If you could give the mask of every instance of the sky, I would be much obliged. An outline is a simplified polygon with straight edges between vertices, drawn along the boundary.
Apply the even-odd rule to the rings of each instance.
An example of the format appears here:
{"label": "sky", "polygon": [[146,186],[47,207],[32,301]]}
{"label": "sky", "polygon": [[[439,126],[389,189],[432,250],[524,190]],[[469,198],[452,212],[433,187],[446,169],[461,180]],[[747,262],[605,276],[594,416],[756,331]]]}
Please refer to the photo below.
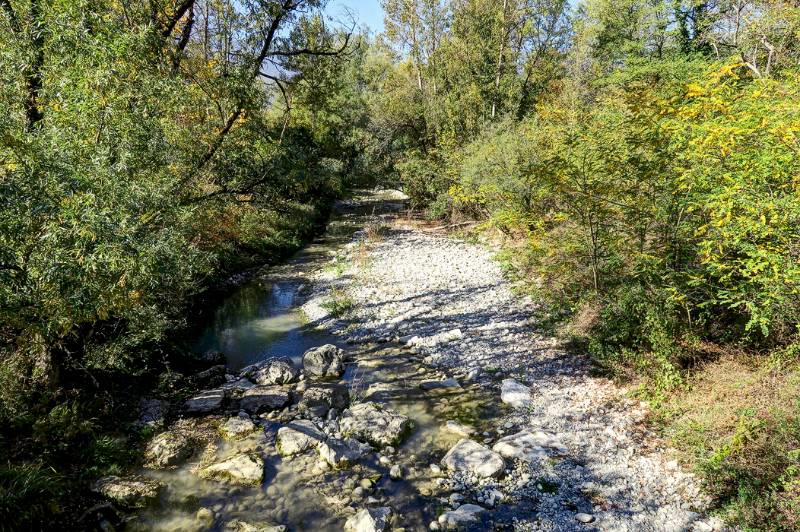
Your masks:
{"label": "sky", "polygon": [[383,30],[383,13],[379,0],[331,0],[326,9],[327,14],[335,19],[339,19],[347,25],[349,20],[347,10],[351,11],[356,18],[358,26],[367,25],[374,32],[379,32]]}

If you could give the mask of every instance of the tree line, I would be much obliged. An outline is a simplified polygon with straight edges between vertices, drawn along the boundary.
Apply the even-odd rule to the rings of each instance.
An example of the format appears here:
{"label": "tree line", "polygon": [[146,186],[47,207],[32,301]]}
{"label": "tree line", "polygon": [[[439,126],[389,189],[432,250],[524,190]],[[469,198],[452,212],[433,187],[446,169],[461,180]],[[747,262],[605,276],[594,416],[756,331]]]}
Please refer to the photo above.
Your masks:
{"label": "tree line", "polygon": [[[792,0],[382,0],[386,31],[373,36],[350,21],[330,21],[323,0],[0,0],[0,423],[0,449],[7,459],[0,471],[0,515],[6,523],[70,521],[65,490],[130,463],[131,442],[115,440],[132,386],[172,390],[187,355],[180,334],[201,294],[235,271],[281,258],[310,237],[333,199],[355,186],[394,182],[410,194],[412,206],[432,218],[473,220],[503,236],[511,273],[548,303],[549,317],[610,376],[638,378],[645,396],[661,401],[690,384],[692,372],[727,352],[747,352],[762,366],[795,364],[800,313],[800,143],[800,6]],[[735,505],[732,519],[755,528],[799,522],[797,407],[790,407],[787,419],[765,416],[702,454],[701,467],[721,505]],[[764,439],[777,442],[757,463],[743,459]]]}
{"label": "tree line", "polygon": [[[796,367],[800,305],[800,4],[781,0],[584,0],[573,5],[562,0],[385,0],[386,30],[373,49],[385,72],[369,102],[373,141],[387,148],[393,174],[428,216],[475,220],[505,236],[507,264],[525,286],[550,303],[550,319],[609,376],[637,379],[645,396],[663,403],[690,385],[705,365],[729,353],[748,353],[757,367]],[[797,494],[798,399],[795,378],[773,378],[788,390],[790,405],[744,408],[738,432],[697,451],[710,489],[740,525],[760,529],[791,529],[800,522]],[[699,424],[679,441],[702,432]]]}

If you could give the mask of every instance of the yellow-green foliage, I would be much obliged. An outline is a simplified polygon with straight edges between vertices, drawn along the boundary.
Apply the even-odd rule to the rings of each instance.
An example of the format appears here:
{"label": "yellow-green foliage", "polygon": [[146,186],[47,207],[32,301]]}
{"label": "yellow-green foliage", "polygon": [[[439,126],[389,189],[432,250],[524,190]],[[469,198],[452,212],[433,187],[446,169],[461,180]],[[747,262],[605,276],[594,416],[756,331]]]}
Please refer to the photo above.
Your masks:
{"label": "yellow-green foliage", "polygon": [[747,331],[754,329],[768,337],[771,329],[779,334],[800,320],[800,250],[798,246],[800,215],[800,78],[795,72],[782,79],[751,80],[741,64],[731,64],[710,73],[705,79],[689,84],[684,94],[665,103],[664,110],[668,117],[663,125],[673,142],[677,189],[683,205],[682,237],[693,240],[697,266],[686,272],[686,282],[692,291],[700,292],[705,304],[718,304],[747,315]]}

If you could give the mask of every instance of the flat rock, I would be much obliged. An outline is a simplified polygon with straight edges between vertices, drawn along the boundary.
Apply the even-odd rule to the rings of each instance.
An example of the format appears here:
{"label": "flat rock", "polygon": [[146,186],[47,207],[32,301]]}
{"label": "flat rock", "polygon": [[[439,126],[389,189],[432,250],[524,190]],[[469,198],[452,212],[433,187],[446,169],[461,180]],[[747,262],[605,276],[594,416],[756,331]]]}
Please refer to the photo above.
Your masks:
{"label": "flat rock", "polygon": [[190,457],[194,451],[194,442],[186,435],[178,431],[167,431],[153,437],[148,444],[144,454],[145,462],[144,467],[155,469],[160,469],[171,468],[177,466]]}
{"label": "flat rock", "polygon": [[512,379],[504,379],[501,384],[501,401],[515,408],[520,408],[529,405],[531,400],[530,388]]}
{"label": "flat rock", "polygon": [[566,448],[558,439],[555,435],[540,430],[534,431],[529,431],[525,430],[514,434],[506,436],[498,440],[493,446],[493,450],[505,458],[510,459],[517,459],[530,462],[536,459],[546,458],[549,455],[548,450],[554,450],[558,453],[563,454],[567,452]]}
{"label": "flat rock", "polygon": [[372,402],[366,402],[357,404],[344,411],[339,421],[340,431],[346,436],[353,437],[379,447],[399,444],[411,428],[411,423],[408,417]]}
{"label": "flat rock", "polygon": [[264,385],[287,384],[296,381],[299,375],[299,369],[295,367],[291,359],[287,357],[276,357],[260,363],[257,368],[248,376],[255,384]]}
{"label": "flat rock", "polygon": [[446,466],[449,470],[456,472],[470,472],[480,477],[487,478],[496,476],[502,472],[505,466],[503,458],[497,453],[472,440],[466,439],[460,439],[447,453],[442,460],[442,464]]}
{"label": "flat rock", "polygon": [[228,419],[220,426],[219,430],[223,438],[231,440],[241,438],[250,434],[256,431],[257,427],[253,421],[247,418],[236,416]]}
{"label": "flat rock", "polygon": [[303,367],[305,372],[310,376],[323,379],[340,377],[344,372],[343,351],[332,344],[326,344],[306,351],[303,356]]}
{"label": "flat rock", "polygon": [[242,377],[243,378],[235,378],[226,383],[221,386],[222,389],[234,396],[240,396],[243,392],[256,386],[253,382],[246,378]]}
{"label": "flat rock", "polygon": [[264,461],[260,456],[254,453],[242,453],[216,463],[212,464],[200,470],[198,474],[205,479],[218,481],[237,485],[248,486],[257,486],[262,483],[264,475]]}
{"label": "flat rock", "polygon": [[420,388],[424,390],[451,389],[460,389],[461,387],[457,380],[454,378],[448,378],[441,380],[428,380],[422,381],[419,385]]}
{"label": "flat rock", "polygon": [[322,459],[331,466],[338,469],[349,467],[373,449],[369,446],[351,438],[342,440],[330,438],[326,441],[321,443],[318,447],[318,451]]}
{"label": "flat rock", "polygon": [[245,391],[242,395],[240,402],[240,407],[244,410],[251,414],[256,414],[261,412],[279,409],[287,405],[290,399],[289,393],[285,390],[278,386],[265,386],[259,385]]}
{"label": "flat rock", "polygon": [[448,420],[442,428],[448,432],[468,438],[474,434],[475,434],[476,430],[472,427],[452,420]]}
{"label": "flat rock", "polygon": [[264,522],[258,522],[252,523],[239,520],[234,520],[226,523],[222,529],[225,532],[287,532],[287,527],[283,525],[275,525]]}
{"label": "flat rock", "polygon": [[447,529],[455,529],[477,522],[481,513],[486,510],[482,507],[472,504],[463,504],[454,510],[446,512],[439,516],[438,522]]}
{"label": "flat rock", "polygon": [[315,426],[313,422],[306,420],[296,420],[279,429],[277,433],[277,447],[280,454],[284,456],[289,456],[301,453],[316,446],[327,438],[325,434]]}
{"label": "flat rock", "polygon": [[366,508],[359,511],[348,519],[343,527],[346,532],[382,532],[386,530],[392,515],[392,509],[388,507],[381,507],[379,508]]}
{"label": "flat rock", "polygon": [[203,391],[187,400],[184,406],[185,411],[189,413],[205,414],[217,411],[222,408],[226,395],[225,390],[221,388],[216,388]]}
{"label": "flat rock", "polygon": [[92,487],[93,491],[122,506],[129,508],[145,508],[156,501],[164,487],[160,482],[141,476],[120,477],[116,476],[106,476],[97,480]]}
{"label": "flat rock", "polygon": [[298,405],[298,409],[302,412],[319,417],[324,417],[330,409],[335,408],[340,410],[346,408],[349,404],[350,400],[349,393],[347,386],[338,384],[331,385],[316,385],[309,387],[303,392],[303,396]]}

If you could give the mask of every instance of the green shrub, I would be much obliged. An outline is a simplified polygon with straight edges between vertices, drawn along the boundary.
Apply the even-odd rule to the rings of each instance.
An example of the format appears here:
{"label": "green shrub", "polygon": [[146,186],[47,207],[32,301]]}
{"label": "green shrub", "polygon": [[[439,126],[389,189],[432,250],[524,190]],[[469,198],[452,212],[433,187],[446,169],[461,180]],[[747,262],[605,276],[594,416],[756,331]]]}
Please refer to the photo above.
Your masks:
{"label": "green shrub", "polygon": [[61,477],[54,472],[37,465],[16,465],[12,466],[0,466],[0,530],[8,531],[33,530],[45,530],[48,518],[59,510],[59,497],[63,496],[63,487]]}
{"label": "green shrub", "polygon": [[589,332],[589,352],[596,364],[604,371],[615,376],[627,375],[630,370],[649,379],[649,392],[661,393],[671,389],[681,383],[680,362],[681,352],[676,343],[680,327],[668,299],[663,294],[635,286],[627,286],[602,297],[602,309],[594,326]]}

